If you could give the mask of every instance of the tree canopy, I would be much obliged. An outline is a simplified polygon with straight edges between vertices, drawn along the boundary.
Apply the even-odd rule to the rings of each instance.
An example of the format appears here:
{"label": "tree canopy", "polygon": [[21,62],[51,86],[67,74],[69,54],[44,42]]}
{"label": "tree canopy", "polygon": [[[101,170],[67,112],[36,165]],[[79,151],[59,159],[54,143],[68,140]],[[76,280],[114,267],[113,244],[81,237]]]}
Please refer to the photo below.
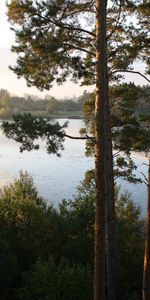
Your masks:
{"label": "tree canopy", "polygon": [[[12,0],[8,5],[8,16],[11,23],[11,28],[15,31],[16,37],[16,45],[12,47],[12,51],[16,52],[18,56],[17,64],[15,67],[11,67],[19,77],[24,76],[29,86],[33,85],[41,89],[49,89],[54,81],[61,83],[65,81],[69,75],[74,81],[82,79],[82,84],[86,84],[90,85],[95,83],[95,39],[96,35],[95,28],[95,16],[96,10],[95,5],[95,1],[78,1],[74,0],[68,1],[63,0],[47,1],[33,1],[29,0],[19,1]],[[109,78],[118,78],[115,73],[125,71],[129,66],[129,71],[133,71],[131,67],[135,59],[144,60],[149,66],[148,51],[148,44],[149,40],[148,33],[148,18],[149,4],[141,0],[137,1],[118,1],[110,1],[107,5],[107,47],[108,51],[107,55],[108,61]]]}

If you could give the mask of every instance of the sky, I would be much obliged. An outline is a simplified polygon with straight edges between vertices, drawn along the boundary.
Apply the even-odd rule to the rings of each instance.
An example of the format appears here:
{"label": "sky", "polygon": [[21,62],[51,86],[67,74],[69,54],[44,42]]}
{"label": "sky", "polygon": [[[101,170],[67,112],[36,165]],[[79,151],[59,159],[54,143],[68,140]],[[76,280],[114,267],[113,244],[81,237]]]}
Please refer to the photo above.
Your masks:
{"label": "sky", "polygon": [[[10,93],[12,95],[24,96],[24,94],[32,94],[37,95],[43,98],[45,95],[49,94],[57,98],[63,98],[67,97],[80,96],[84,90],[93,90],[93,87],[89,88],[85,87],[81,87],[77,84],[67,81],[63,86],[59,86],[55,85],[49,91],[45,91],[41,92],[35,87],[28,88],[25,81],[24,78],[18,79],[16,74],[9,70],[8,66],[15,65],[16,58],[16,54],[12,53],[10,49],[12,44],[13,46],[15,39],[15,35],[10,29],[10,25],[7,19],[6,10],[7,12],[6,5],[6,0],[0,0],[0,89],[7,89]],[[146,81],[137,75],[125,74],[125,81],[127,82],[131,81],[137,84],[143,85],[148,83]],[[136,70],[139,71],[143,70],[143,65],[139,63],[136,66]]]}

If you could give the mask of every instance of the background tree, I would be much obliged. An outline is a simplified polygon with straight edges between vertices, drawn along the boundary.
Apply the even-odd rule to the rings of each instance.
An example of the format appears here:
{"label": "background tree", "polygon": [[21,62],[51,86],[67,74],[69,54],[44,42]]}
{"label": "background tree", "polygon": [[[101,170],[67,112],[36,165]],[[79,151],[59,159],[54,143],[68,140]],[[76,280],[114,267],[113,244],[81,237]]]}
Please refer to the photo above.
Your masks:
{"label": "background tree", "polygon": [[0,117],[1,119],[10,118],[8,117],[12,116],[13,110],[13,106],[11,102],[11,98],[7,90],[1,89],[0,92]]}
{"label": "background tree", "polygon": [[51,114],[55,112],[57,110],[58,104],[55,98],[53,97],[51,97],[48,102],[47,108],[47,112]]}

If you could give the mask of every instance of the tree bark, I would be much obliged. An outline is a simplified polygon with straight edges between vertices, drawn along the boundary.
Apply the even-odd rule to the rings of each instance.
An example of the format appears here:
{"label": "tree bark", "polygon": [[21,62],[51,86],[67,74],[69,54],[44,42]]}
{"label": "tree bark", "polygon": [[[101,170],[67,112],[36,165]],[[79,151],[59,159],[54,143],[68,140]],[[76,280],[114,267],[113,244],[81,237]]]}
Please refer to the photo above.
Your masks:
{"label": "tree bark", "polygon": [[113,167],[113,162],[112,143],[112,139],[111,124],[110,115],[109,96],[106,102],[106,201],[107,205],[106,208],[106,228],[107,244],[106,242],[107,248],[107,284],[108,296],[108,300],[116,300],[117,296],[117,281],[118,283],[117,276],[117,255],[116,234],[116,222],[115,209],[114,188]]}
{"label": "tree bark", "polygon": [[105,103],[108,92],[106,83],[107,77],[107,67],[106,44],[106,7],[107,1],[103,0],[97,0],[96,3],[96,88],[95,111],[95,135],[96,139],[95,150],[95,167],[96,189],[96,202],[95,225],[95,244],[94,267],[94,300],[105,300],[105,232],[105,207],[106,203],[105,190],[105,180],[106,176],[105,167]]}
{"label": "tree bark", "polygon": [[144,258],[144,262],[143,279],[143,300],[150,300],[150,154],[149,156],[149,160],[148,177],[148,196],[147,213],[146,230],[145,251]]}

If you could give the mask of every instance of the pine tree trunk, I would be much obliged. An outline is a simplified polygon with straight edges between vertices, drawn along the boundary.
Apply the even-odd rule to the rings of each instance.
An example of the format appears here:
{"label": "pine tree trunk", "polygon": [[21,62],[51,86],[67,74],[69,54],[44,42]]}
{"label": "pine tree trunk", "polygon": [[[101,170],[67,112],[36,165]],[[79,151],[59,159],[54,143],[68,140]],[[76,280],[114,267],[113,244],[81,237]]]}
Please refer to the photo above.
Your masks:
{"label": "pine tree trunk", "polygon": [[96,138],[95,153],[95,167],[96,189],[96,202],[95,225],[95,245],[94,268],[94,300],[105,300],[105,207],[106,203],[105,198],[105,103],[107,95],[106,81],[107,79],[107,69],[106,46],[106,1],[102,0],[97,0],[96,3],[96,89],[95,112],[95,134]]}
{"label": "pine tree trunk", "polygon": [[143,280],[143,300],[150,300],[150,155],[149,157],[149,161],[148,178],[148,196],[147,213],[146,231],[145,251],[144,258],[144,263]]}
{"label": "pine tree trunk", "polygon": [[117,268],[116,237],[116,225],[115,208],[114,189],[113,168],[113,159],[112,146],[112,142],[111,123],[110,116],[109,97],[106,102],[106,201],[107,205],[106,212],[106,224],[107,246],[107,284],[108,296],[108,300],[116,300],[117,293],[116,289],[117,285]]}

